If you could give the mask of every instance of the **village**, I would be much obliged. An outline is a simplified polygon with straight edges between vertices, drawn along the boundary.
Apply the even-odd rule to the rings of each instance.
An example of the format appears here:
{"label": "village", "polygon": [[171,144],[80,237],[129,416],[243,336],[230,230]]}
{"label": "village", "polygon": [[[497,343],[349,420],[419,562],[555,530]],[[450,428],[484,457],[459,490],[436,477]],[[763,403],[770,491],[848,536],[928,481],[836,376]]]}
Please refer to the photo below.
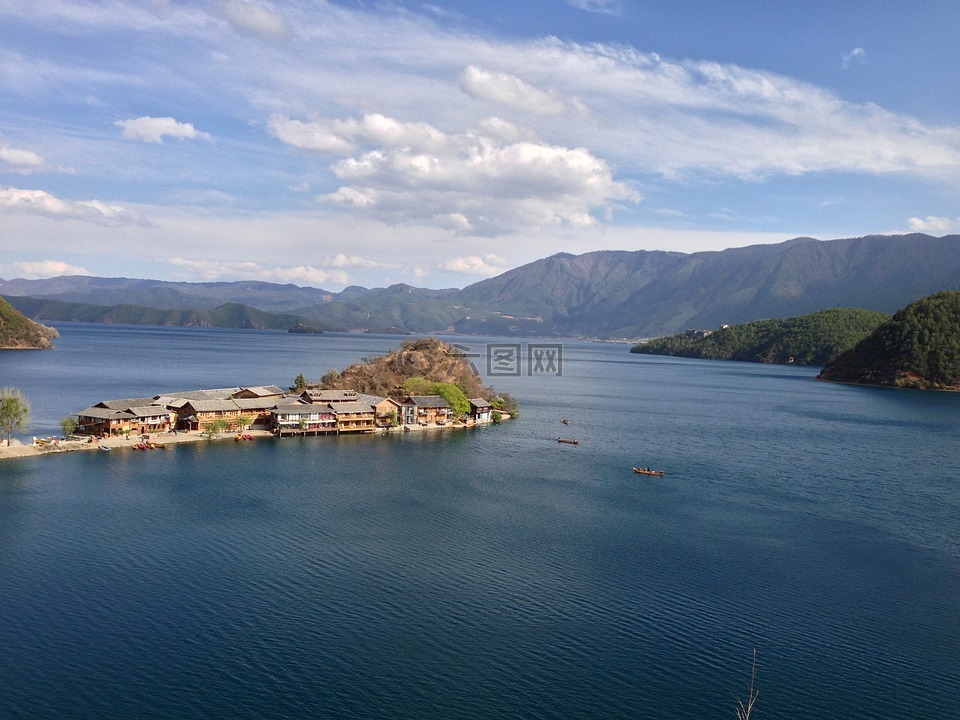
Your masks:
{"label": "village", "polygon": [[237,439],[248,439],[250,431],[282,437],[292,436],[405,431],[436,428],[467,427],[496,422],[504,415],[483,398],[469,398],[469,412],[457,416],[448,401],[441,395],[406,395],[396,398],[371,395],[348,389],[328,389],[310,388],[288,393],[276,385],[198,390],[140,398],[105,400],[78,412],[76,434],[90,437],[91,441],[108,438],[154,438],[159,434],[189,433],[211,436],[226,432],[236,433]]}

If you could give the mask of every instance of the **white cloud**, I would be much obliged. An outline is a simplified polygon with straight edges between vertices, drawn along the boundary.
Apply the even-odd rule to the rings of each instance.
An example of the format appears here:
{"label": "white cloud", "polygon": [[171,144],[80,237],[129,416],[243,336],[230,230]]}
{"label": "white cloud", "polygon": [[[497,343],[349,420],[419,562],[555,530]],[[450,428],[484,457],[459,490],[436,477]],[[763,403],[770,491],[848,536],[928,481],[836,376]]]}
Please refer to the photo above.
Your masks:
{"label": "white cloud", "polygon": [[136,225],[145,226],[149,224],[133,212],[122,206],[106,204],[98,200],[78,201],[64,200],[42,190],[30,190],[0,187],[0,213],[7,211],[14,211],[45,216],[63,220],[80,220],[108,226]]}
{"label": "white cloud", "polygon": [[925,218],[913,217],[908,220],[908,224],[911,232],[923,233],[940,236],[950,234],[955,234],[960,233],[960,217],[955,218],[928,216]]}
{"label": "white cloud", "polygon": [[179,122],[171,117],[152,117],[145,116],[132,119],[114,121],[114,125],[121,128],[123,139],[140,140],[147,142],[160,143],[165,136],[180,139],[193,139],[212,140],[211,136],[205,132],[197,131],[192,124]]}
{"label": "white cloud", "polygon": [[349,284],[352,280],[349,274],[341,270],[328,270],[308,265],[284,266],[266,266],[253,262],[224,262],[195,260],[178,257],[168,258],[169,265],[189,271],[183,278],[193,281],[199,279],[208,281],[229,280],[254,280],[281,283],[290,283],[309,286],[317,286],[333,283],[341,285]]}
{"label": "white cloud", "polygon": [[575,8],[589,12],[618,16],[621,14],[621,4],[619,0],[566,0],[567,4]]}
{"label": "white cloud", "polygon": [[282,40],[289,34],[284,17],[267,5],[243,0],[226,0],[214,7],[214,14],[228,22],[231,26],[240,31],[251,34],[270,41]]}
{"label": "white cloud", "polygon": [[332,257],[325,257],[321,264],[328,267],[341,268],[345,268],[349,267],[370,269],[380,267],[381,263],[358,256],[348,256],[343,253],[339,253]]}
{"label": "white cloud", "polygon": [[507,270],[508,266],[505,259],[492,254],[485,257],[469,256],[457,258],[440,264],[439,268],[445,271],[469,275],[492,276],[500,274]]}
{"label": "white cloud", "polygon": [[[425,222],[466,232],[489,235],[520,229],[534,230],[549,225],[593,225],[592,211],[608,207],[615,200],[639,201],[639,197],[628,184],[614,180],[610,166],[583,148],[568,148],[530,141],[503,142],[506,131],[493,138],[474,132],[450,136],[425,123],[404,123],[379,115],[369,115],[359,119],[304,122],[276,116],[271,119],[270,131],[284,142],[303,149],[348,152],[377,142],[378,146],[335,163],[331,170],[344,185],[317,198],[321,203],[362,211],[388,222]],[[503,132],[505,123],[492,123]]]}
{"label": "white cloud", "polygon": [[39,261],[30,261],[7,263],[0,263],[0,276],[8,278],[39,279],[68,275],[91,275],[86,269],[63,261],[53,260],[43,260]]}
{"label": "white cloud", "polygon": [[26,173],[41,170],[45,164],[43,158],[39,155],[31,151],[12,148],[8,146],[0,146],[0,163],[4,163],[8,169],[15,172]]}
{"label": "white cloud", "polygon": [[468,95],[505,105],[535,115],[558,115],[565,112],[565,105],[550,94],[541,90],[506,72],[491,72],[470,64],[461,74],[461,86]]}
{"label": "white cloud", "polygon": [[842,68],[847,69],[855,62],[862,65],[865,62],[866,52],[862,47],[858,47],[843,55],[842,62]]}

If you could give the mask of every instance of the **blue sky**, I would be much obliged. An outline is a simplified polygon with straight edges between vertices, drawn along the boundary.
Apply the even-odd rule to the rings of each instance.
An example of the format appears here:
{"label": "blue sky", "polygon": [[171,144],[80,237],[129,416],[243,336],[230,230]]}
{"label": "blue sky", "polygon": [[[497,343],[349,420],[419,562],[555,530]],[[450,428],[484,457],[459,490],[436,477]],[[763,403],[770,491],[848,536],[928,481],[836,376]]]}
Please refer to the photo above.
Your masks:
{"label": "blue sky", "polygon": [[349,284],[459,287],[553,253],[606,249],[715,250],[805,236],[827,239],[879,233],[924,232],[938,236],[960,232],[960,55],[960,2],[654,2],[626,0],[563,0],[532,2],[269,2],[265,0],[112,0],[76,2],[0,0],[0,278],[85,274],[197,281],[258,279],[338,290]]}

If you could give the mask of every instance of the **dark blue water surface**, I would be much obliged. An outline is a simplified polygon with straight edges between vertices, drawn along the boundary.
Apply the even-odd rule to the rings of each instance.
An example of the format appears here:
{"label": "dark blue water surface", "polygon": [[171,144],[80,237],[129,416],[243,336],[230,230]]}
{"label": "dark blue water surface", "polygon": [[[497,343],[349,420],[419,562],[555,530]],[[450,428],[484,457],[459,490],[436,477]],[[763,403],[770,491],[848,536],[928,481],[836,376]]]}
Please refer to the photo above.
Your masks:
{"label": "dark blue water surface", "polygon": [[[471,431],[196,444],[154,452],[71,453],[0,462],[0,718],[730,718],[746,695],[752,651],[757,650],[757,719],[960,717],[960,396],[818,384],[811,369],[635,356],[622,345],[566,343],[561,374],[486,378],[521,399],[520,420]],[[61,417],[103,399],[212,387],[291,383],[299,372],[311,378],[398,346],[398,337],[63,325],[55,351],[0,353],[0,386],[18,387],[33,405],[33,435],[55,434]],[[664,478],[637,477],[630,468],[638,463],[666,470]],[[579,446],[557,444],[560,434],[580,439]],[[459,339],[483,354],[485,341]]]}

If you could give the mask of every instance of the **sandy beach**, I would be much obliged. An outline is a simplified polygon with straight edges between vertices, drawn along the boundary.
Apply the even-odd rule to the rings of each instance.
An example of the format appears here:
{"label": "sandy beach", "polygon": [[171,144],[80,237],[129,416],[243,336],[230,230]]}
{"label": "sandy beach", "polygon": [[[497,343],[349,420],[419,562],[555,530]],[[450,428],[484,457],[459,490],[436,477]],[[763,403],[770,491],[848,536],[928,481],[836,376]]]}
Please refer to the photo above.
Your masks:
{"label": "sandy beach", "polygon": [[[136,446],[144,440],[140,436],[132,435],[128,437],[112,437],[92,442],[85,440],[61,440],[57,443],[27,443],[14,439],[9,447],[4,439],[0,445],[0,460],[30,457],[76,451],[95,451],[102,447],[106,447],[113,451],[137,451]],[[236,433],[226,432],[210,439],[202,432],[164,433],[150,436],[150,441],[159,445],[169,446],[175,444],[210,441],[233,441]],[[269,431],[257,430],[246,430],[243,434],[251,436],[256,440],[275,437]]]}

